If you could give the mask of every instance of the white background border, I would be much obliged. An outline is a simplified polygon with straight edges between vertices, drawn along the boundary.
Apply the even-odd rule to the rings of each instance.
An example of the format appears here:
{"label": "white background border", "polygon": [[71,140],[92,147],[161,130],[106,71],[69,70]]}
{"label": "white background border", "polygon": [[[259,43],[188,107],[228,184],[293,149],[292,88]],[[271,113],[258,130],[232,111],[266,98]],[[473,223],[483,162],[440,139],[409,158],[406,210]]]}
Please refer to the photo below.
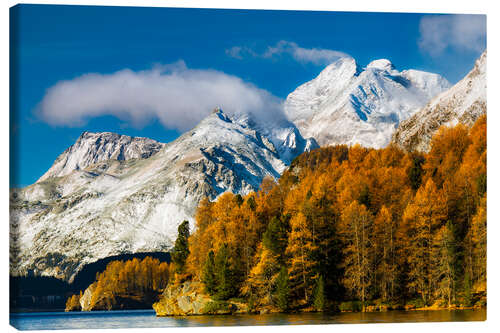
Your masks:
{"label": "white background border", "polygon": [[[1,67],[0,150],[0,156],[5,156],[1,164],[0,181],[1,232],[0,249],[1,312],[0,314],[2,331],[16,331],[9,324],[8,270],[9,248],[8,244],[9,226],[8,205],[9,165],[8,161],[9,151],[9,8],[18,3],[46,4],[105,5],[118,6],[220,8],[263,9],[314,10],[347,11],[404,12],[423,13],[456,13],[487,14],[488,67],[488,211],[488,320],[483,323],[456,323],[386,324],[290,326],[257,327],[168,328],[169,331],[182,332],[252,332],[256,330],[267,332],[301,332],[305,330],[355,332],[370,330],[370,332],[417,332],[444,331],[467,332],[474,330],[500,331],[499,285],[499,269],[496,256],[500,254],[499,248],[500,240],[498,217],[499,195],[500,122],[498,66],[499,61],[498,40],[500,13],[496,1],[478,0],[467,1],[451,0],[415,0],[411,1],[393,0],[365,1],[357,0],[341,1],[313,0],[290,0],[286,1],[272,0],[243,0],[239,1],[219,0],[168,0],[69,0],[65,1],[55,0],[50,1],[32,0],[30,1],[2,1],[2,9],[0,13],[1,39]],[[166,329],[105,330],[116,332],[160,332]],[[81,332],[103,332],[103,330],[89,330]],[[74,331],[56,331],[60,332],[76,332]]]}

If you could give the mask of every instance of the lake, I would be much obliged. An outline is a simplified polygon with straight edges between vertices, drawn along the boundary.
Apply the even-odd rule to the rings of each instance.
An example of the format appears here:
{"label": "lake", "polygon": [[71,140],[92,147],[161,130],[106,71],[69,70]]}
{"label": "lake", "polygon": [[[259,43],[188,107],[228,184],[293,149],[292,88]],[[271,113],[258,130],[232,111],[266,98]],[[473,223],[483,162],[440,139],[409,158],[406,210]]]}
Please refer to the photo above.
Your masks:
{"label": "lake", "polygon": [[20,330],[69,329],[135,328],[176,327],[225,326],[243,325],[247,326],[258,325],[288,325],[311,324],[338,324],[361,323],[422,322],[465,321],[482,321],[486,319],[486,309],[479,310],[460,310],[420,311],[399,311],[360,313],[336,313],[332,314],[312,313],[288,314],[238,315],[199,316],[181,317],[156,317],[155,312],[151,310],[104,311],[88,312],[52,312],[30,313],[10,313],[10,324]]}

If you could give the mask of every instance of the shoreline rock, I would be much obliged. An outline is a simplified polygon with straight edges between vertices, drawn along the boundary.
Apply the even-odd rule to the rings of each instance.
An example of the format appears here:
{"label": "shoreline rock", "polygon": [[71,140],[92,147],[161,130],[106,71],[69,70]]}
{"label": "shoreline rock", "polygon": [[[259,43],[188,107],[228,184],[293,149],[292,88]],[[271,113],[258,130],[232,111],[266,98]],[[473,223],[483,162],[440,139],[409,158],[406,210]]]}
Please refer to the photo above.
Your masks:
{"label": "shoreline rock", "polygon": [[159,301],[152,305],[158,317],[173,316],[205,315],[222,314],[247,313],[247,305],[243,303],[232,301],[221,301],[215,300],[205,293],[203,284],[200,282],[193,282],[189,281],[179,285],[171,285],[166,288],[161,296]]}

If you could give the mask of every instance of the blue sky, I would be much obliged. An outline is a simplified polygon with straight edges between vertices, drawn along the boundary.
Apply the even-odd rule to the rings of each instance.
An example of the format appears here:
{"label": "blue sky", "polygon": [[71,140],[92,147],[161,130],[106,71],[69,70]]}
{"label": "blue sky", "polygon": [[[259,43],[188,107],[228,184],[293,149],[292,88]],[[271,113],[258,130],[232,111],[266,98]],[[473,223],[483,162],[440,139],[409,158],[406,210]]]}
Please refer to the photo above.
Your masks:
{"label": "blue sky", "polygon": [[[329,63],[341,55],[350,55],[363,67],[373,59],[388,58],[400,70],[410,68],[439,73],[454,84],[471,69],[474,61],[486,47],[485,16],[467,15],[435,15],[371,13],[224,10],[33,5],[22,5],[11,8],[11,125],[11,186],[25,186],[34,182],[50,167],[57,156],[72,144],[83,131],[109,131],[135,136],[146,136],[165,143],[173,140],[183,131],[195,125],[220,99],[222,105],[242,109],[278,104],[299,85],[313,78]],[[123,82],[130,86],[123,89]]]}

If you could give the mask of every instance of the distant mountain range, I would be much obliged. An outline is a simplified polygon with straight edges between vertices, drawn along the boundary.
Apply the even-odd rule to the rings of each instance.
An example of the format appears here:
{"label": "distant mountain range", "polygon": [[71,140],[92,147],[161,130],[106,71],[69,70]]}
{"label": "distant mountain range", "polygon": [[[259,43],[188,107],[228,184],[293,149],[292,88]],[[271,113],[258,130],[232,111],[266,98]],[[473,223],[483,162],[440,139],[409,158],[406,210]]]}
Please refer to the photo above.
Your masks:
{"label": "distant mountain range", "polygon": [[384,147],[391,141],[408,150],[426,150],[428,140],[440,124],[453,124],[459,121],[469,124],[486,111],[486,53],[484,53],[468,76],[448,90],[450,84],[440,75],[413,70],[397,71],[389,60],[375,60],[362,70],[352,58],[344,58],[328,66],[313,80],[298,87],[285,101],[284,109],[289,121],[281,120],[271,123],[265,123],[248,115],[231,116],[217,108],[194,128],[168,144],[145,138],[135,138],[108,132],[96,133],[84,132],[75,143],[59,156],[49,170],[34,184],[21,189],[11,189],[10,198],[11,246],[11,274],[53,276],[70,282],[85,265],[107,257],[127,253],[168,251],[175,240],[178,224],[186,219],[192,222],[196,207],[204,196],[212,200],[225,191],[244,194],[257,190],[265,176],[277,179],[296,156],[324,145],[359,143],[371,147]]}

